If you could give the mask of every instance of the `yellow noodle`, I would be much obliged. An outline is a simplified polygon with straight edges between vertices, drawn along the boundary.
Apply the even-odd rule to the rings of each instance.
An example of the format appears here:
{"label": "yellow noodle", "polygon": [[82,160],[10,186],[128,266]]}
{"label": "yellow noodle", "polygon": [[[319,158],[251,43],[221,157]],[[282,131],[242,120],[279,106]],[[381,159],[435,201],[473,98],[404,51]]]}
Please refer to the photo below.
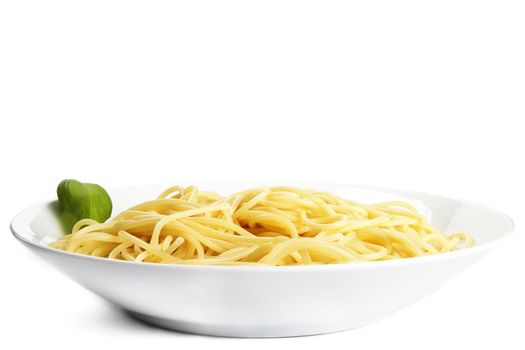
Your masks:
{"label": "yellow noodle", "polygon": [[224,198],[213,192],[201,191],[195,186],[186,187],[174,186],[162,192],[157,198],[134,206],[120,213],[107,223],[99,223],[90,219],[82,219],[75,224],[71,233],[50,244],[53,248],[105,258],[143,262],[202,265],[256,265],[303,265],[388,260],[443,253],[466,248],[475,244],[467,233],[445,234],[429,224],[424,217],[409,203],[394,201],[368,205],[345,199],[334,194],[313,190],[288,187],[264,187],[242,191]]}

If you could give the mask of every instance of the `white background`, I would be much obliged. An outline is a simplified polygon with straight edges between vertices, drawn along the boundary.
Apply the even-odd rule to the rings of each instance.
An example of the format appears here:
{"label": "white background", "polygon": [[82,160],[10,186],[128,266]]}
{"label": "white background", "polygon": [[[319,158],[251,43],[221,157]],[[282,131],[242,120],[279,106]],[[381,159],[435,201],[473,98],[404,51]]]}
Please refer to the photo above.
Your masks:
{"label": "white background", "polygon": [[[1,303],[2,343],[15,342],[17,348],[33,346],[67,349],[117,348],[122,349],[211,347],[222,349],[259,349],[283,346],[312,349],[340,346],[362,349],[387,347],[409,349],[482,348],[524,349],[525,296],[523,252],[524,194],[524,128],[519,125],[525,114],[525,8],[522,1],[445,0],[439,1],[293,1],[289,0],[189,1],[47,1],[3,0],[0,5],[1,226]],[[263,340],[211,338],[156,329],[131,320],[32,256],[9,235],[8,222],[20,210],[37,201],[54,197],[55,186],[62,178],[76,178],[108,187],[199,180],[264,179],[334,181],[416,190],[479,201],[509,213],[517,223],[516,235],[436,294],[372,326],[325,336]]]}

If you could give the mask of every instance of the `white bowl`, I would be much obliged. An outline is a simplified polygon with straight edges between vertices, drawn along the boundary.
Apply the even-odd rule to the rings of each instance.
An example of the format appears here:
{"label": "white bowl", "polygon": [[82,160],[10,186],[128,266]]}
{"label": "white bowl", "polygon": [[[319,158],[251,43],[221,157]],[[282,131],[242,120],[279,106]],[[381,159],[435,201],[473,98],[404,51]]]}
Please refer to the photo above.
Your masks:
{"label": "white bowl", "polygon": [[[444,254],[390,261],[308,266],[265,267],[251,266],[183,266],[128,262],[73,254],[47,247],[48,243],[64,234],[56,216],[57,202],[48,202],[35,205],[18,214],[12,222],[11,229],[15,237],[34,252],[83,286],[107,300],[129,311],[138,318],[152,324],[180,331],[221,336],[244,337],[271,337],[309,335],[339,331],[366,325],[385,317],[435,291],[455,275],[479,259],[512,231],[513,225],[509,216],[479,204],[421,193],[332,184],[291,184],[324,190],[367,203],[398,199],[411,202],[436,226],[448,233],[463,231],[470,233],[477,242],[475,247]],[[121,189],[110,191],[116,213],[134,204],[154,197],[166,187],[157,185]],[[219,183],[199,186],[225,194],[254,185],[243,183]]]}

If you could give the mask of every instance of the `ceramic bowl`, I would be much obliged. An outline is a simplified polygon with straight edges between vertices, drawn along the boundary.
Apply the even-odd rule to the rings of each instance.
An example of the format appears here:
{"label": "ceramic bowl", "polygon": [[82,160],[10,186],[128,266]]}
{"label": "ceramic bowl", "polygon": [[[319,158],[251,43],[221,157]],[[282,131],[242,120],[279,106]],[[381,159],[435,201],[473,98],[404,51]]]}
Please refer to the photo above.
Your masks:
{"label": "ceramic bowl", "polygon": [[[80,255],[49,248],[47,244],[64,234],[56,215],[58,204],[51,201],[35,205],[23,211],[12,220],[11,229],[15,237],[33,252],[94,293],[126,310],[148,323],[180,331],[220,336],[243,337],[272,337],[309,335],[345,330],[370,324],[434,292],[461,271],[478,260],[513,230],[513,225],[510,217],[480,204],[422,193],[335,184],[290,184],[329,191],[344,197],[368,203],[397,199],[412,203],[430,220],[431,224],[448,233],[462,231],[470,233],[476,241],[476,246],[451,253],[388,261],[307,266],[260,267],[256,266],[191,266],[128,262]],[[167,186],[155,185],[120,189],[109,191],[114,203],[114,213],[156,196]],[[211,189],[223,194],[254,186],[247,183],[215,183],[199,185],[204,189]]]}

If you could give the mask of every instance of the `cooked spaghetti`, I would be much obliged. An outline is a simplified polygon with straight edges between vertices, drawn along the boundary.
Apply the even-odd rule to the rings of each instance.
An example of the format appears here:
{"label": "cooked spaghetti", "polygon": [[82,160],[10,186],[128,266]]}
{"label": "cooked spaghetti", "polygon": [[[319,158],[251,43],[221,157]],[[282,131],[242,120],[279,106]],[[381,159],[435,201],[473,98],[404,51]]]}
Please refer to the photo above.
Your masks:
{"label": "cooked spaghetti", "polygon": [[410,204],[398,201],[366,205],[325,192],[287,187],[265,187],[239,192],[228,197],[222,197],[215,193],[198,190],[194,185],[186,188],[175,186],[166,190],[156,199],[139,204],[121,213],[108,222],[102,223],[89,219],[82,219],[75,224],[71,233],[49,245],[65,251],[113,259],[155,263],[209,265],[300,265],[341,263],[397,259],[449,252],[474,245],[469,234],[459,233],[447,235],[428,224],[424,217]]}

